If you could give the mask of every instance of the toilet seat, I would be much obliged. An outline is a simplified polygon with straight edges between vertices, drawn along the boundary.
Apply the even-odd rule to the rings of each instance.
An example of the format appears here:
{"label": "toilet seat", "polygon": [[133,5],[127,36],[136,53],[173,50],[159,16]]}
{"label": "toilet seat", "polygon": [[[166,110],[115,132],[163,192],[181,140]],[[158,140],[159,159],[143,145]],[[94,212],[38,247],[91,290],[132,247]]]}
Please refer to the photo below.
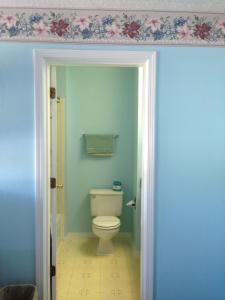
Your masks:
{"label": "toilet seat", "polygon": [[120,219],[114,216],[97,216],[92,220],[92,224],[97,228],[99,229],[108,230],[115,229],[120,227]]}

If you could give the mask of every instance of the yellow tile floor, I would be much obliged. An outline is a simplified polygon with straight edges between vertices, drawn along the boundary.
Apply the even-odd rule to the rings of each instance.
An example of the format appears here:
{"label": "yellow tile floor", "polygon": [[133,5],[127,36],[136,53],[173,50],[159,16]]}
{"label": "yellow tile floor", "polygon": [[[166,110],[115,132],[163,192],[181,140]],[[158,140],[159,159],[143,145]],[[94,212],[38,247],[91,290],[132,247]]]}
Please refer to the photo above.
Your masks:
{"label": "yellow tile floor", "polygon": [[140,300],[140,265],[139,258],[133,254],[131,241],[129,237],[121,237],[119,236],[114,239],[114,253],[108,256],[97,256],[96,252],[98,243],[97,238],[92,238],[72,236],[60,242],[57,252],[57,282],[56,286],[57,300]]}

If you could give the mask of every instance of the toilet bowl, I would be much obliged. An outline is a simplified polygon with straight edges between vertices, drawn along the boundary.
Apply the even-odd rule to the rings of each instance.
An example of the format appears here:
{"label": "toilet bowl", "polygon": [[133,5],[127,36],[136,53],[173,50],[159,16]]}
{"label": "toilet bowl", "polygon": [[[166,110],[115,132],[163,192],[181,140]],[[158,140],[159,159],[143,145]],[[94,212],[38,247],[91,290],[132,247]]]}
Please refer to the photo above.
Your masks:
{"label": "toilet bowl", "polygon": [[113,249],[112,238],[119,232],[120,228],[120,220],[118,217],[112,216],[98,216],[92,219],[92,229],[94,234],[99,237],[99,241],[97,253],[99,255],[109,255],[109,254],[113,253]]}
{"label": "toilet bowl", "polygon": [[113,249],[112,238],[119,232],[121,223],[119,218],[122,213],[122,209],[123,191],[114,191],[110,189],[93,189],[88,193],[90,194],[92,222],[92,230],[95,235],[99,238],[99,242],[97,252],[98,255],[107,255],[112,253]]}

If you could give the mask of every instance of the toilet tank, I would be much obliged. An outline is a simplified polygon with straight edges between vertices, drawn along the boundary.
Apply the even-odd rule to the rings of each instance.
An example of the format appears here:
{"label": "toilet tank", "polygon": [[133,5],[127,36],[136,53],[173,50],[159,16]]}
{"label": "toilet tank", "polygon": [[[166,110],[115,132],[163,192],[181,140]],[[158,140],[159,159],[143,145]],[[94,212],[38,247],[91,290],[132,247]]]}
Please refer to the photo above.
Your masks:
{"label": "toilet tank", "polygon": [[114,191],[110,189],[91,189],[89,193],[90,194],[91,208],[91,215],[94,216],[121,216],[122,212],[123,191]]}

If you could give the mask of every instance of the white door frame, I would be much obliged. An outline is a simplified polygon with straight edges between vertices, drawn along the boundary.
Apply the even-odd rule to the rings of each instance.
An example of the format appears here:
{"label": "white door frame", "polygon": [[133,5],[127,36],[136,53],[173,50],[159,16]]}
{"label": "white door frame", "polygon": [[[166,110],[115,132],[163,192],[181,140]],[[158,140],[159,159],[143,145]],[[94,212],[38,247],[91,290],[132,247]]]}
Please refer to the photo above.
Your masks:
{"label": "white door frame", "polygon": [[[57,49],[34,49],[35,85],[35,115],[36,137],[36,246],[36,282],[39,292],[39,300],[50,300],[50,285],[49,280],[50,276],[49,235],[50,222],[49,218],[50,180],[50,122],[49,79],[49,65],[97,65],[139,67],[139,87],[140,85],[140,76],[143,79],[143,94],[141,98],[143,109],[143,125],[142,169],[141,214],[141,300],[153,300],[154,272],[154,210],[155,144],[155,104],[156,82],[156,52],[136,51],[79,50]],[[143,76],[140,75],[142,69]]]}

